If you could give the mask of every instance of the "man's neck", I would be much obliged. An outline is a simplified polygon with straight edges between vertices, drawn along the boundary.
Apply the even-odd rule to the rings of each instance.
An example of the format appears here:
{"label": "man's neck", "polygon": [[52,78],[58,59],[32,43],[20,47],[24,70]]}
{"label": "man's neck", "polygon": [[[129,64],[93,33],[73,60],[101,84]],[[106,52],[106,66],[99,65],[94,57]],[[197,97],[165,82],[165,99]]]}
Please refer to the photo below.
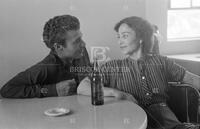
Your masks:
{"label": "man's neck", "polygon": [[56,53],[57,55],[61,60],[64,64],[66,64],[70,63],[71,64],[73,60],[73,58],[69,58],[65,57],[60,53]]}

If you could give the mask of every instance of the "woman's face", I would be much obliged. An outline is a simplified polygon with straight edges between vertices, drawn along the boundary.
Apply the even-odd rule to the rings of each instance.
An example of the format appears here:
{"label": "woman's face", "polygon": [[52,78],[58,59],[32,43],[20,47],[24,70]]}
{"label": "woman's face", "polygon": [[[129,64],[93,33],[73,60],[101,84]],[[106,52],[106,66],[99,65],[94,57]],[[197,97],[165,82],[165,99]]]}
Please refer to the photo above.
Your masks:
{"label": "woman's face", "polygon": [[123,54],[127,55],[131,55],[135,52],[138,51],[138,50],[140,47],[139,39],[137,39],[136,34],[136,32],[126,24],[124,23],[122,24],[121,24],[118,30],[118,42],[120,46],[120,48],[123,53]]}

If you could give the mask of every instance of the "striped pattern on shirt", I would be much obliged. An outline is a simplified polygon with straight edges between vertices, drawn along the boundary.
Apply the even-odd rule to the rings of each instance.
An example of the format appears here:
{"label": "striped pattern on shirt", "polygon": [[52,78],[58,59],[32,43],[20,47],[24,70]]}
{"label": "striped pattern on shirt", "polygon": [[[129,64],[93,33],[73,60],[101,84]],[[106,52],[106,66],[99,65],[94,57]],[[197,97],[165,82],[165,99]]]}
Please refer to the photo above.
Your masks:
{"label": "striped pattern on shirt", "polygon": [[127,58],[119,60],[114,60],[107,62],[101,66],[101,71],[103,76],[104,84],[107,87],[115,88],[133,95],[138,101],[142,106],[147,106],[155,103],[166,102],[167,97],[168,83],[170,81],[182,81],[185,74],[185,69],[179,65],[177,64],[172,60],[166,57],[158,55],[148,55],[138,60],[134,60],[130,58]]}

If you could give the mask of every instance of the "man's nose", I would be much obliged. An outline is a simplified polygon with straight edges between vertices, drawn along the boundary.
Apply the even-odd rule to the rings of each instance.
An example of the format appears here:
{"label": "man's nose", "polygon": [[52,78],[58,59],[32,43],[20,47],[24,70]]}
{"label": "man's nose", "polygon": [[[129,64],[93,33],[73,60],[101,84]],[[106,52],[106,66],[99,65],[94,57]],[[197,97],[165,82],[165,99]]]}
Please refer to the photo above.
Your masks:
{"label": "man's nose", "polygon": [[81,47],[85,47],[86,44],[82,39],[81,43]]}

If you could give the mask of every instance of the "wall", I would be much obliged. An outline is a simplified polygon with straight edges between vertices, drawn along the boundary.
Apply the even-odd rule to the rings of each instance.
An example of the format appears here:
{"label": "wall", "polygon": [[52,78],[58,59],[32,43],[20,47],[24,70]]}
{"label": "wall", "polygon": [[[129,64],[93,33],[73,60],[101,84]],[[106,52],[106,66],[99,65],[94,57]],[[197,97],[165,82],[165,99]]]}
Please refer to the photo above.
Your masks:
{"label": "wall", "polygon": [[42,31],[44,23],[50,18],[56,15],[67,14],[71,14],[76,16],[80,19],[81,23],[81,29],[84,35],[83,38],[86,41],[89,51],[91,46],[107,46],[111,48],[110,51],[107,51],[107,55],[111,58],[120,58],[121,54],[117,45],[115,33],[113,29],[114,25],[121,19],[127,16],[135,15],[138,16],[145,17],[145,0],[1,0],[0,3],[0,70],[0,87],[19,72],[24,70],[42,59],[47,55],[49,51],[46,47],[42,41]]}
{"label": "wall", "polygon": [[200,62],[193,61],[183,60],[175,59],[175,62],[186,68],[187,68],[187,70],[195,74],[200,76],[200,68],[199,70],[200,66]]}
{"label": "wall", "polygon": [[199,53],[200,51],[200,42],[199,40],[187,41],[181,41],[171,42],[167,42],[167,17],[168,1],[170,0],[146,0],[145,6],[145,16],[150,22],[155,24],[158,25],[158,26],[163,37],[162,40],[162,44],[160,44],[160,48],[161,54],[166,55],[180,54],[193,53]]}
{"label": "wall", "polygon": [[[195,53],[200,53],[200,42],[199,40],[183,41],[176,41],[167,42],[167,14],[168,4],[168,0],[146,0],[145,11],[145,17],[151,22],[157,25],[159,25],[158,26],[163,37],[162,38],[162,42],[160,45],[160,50],[161,54],[166,55],[182,54]],[[180,60],[176,60],[177,63],[184,67],[191,72],[196,73],[194,74],[200,75],[200,70],[199,68],[200,64],[199,62],[191,61]]]}

